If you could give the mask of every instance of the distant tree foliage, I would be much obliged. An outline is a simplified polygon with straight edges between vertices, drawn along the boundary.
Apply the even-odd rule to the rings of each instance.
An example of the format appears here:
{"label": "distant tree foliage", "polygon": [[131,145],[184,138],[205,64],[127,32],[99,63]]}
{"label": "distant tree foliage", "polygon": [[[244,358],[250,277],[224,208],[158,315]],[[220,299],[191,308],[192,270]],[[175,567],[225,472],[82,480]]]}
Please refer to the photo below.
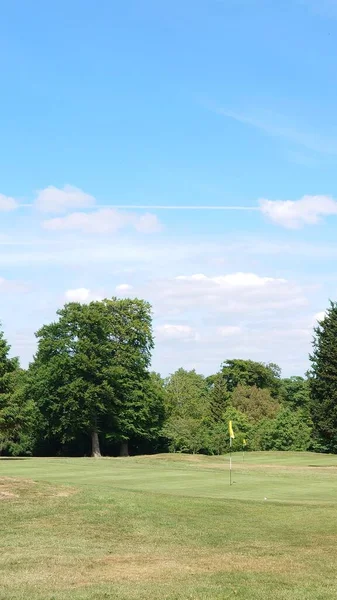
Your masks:
{"label": "distant tree foliage", "polygon": [[232,406],[229,406],[226,410],[224,417],[224,427],[226,434],[226,452],[229,448],[228,423],[231,419],[235,437],[232,443],[232,447],[234,451],[238,450],[242,450],[243,446],[243,442],[245,439],[247,443],[247,447],[249,450],[251,443],[251,438],[253,429],[253,425],[248,416],[243,412]]}
{"label": "distant tree foliage", "polygon": [[176,451],[196,453],[204,449],[206,444],[207,430],[206,424],[210,418],[209,395],[207,382],[203,376],[198,374],[194,370],[188,371],[181,368],[168,378],[165,383],[167,420],[163,429],[163,435],[169,440],[169,447],[172,451]]}
{"label": "distant tree foliage", "polygon": [[256,446],[256,449],[286,451],[286,450],[301,451],[308,450],[311,444],[311,428],[303,419],[303,414],[299,411],[291,411],[291,409],[284,407],[279,411],[274,419],[267,419],[262,421],[254,434],[253,442]]}
{"label": "distant tree foliage", "polygon": [[280,406],[276,400],[272,398],[270,390],[266,388],[260,389],[256,385],[250,386],[239,384],[233,391],[231,398],[231,405],[246,414],[250,421],[255,423],[265,418],[274,418],[279,410]]}
{"label": "distant tree foliage", "polygon": [[223,416],[230,399],[230,395],[228,391],[225,377],[223,373],[221,372],[209,377],[207,380],[209,387],[209,393],[210,411],[211,417],[215,423],[221,423],[223,420]]}
{"label": "distant tree foliage", "polygon": [[202,375],[197,374],[195,370],[187,371],[180,367],[174,374],[167,378],[165,383],[167,412],[169,416],[173,414],[181,416],[191,416],[200,420],[208,414],[208,408],[207,404],[208,394],[208,387],[206,379]]}
{"label": "distant tree foliage", "polygon": [[253,450],[311,450],[337,452],[337,304],[332,302],[324,318],[315,329],[310,371],[306,377],[295,376],[282,378],[280,369],[276,364],[240,359],[227,359],[214,374],[205,377],[194,370],[178,369],[166,378],[150,370],[153,342],[151,306],[143,300],[111,298],[86,304],[69,303],[59,310],[55,321],[42,326],[37,333],[38,345],[37,352],[27,371],[20,368],[18,359],[10,357],[10,347],[0,330],[0,455],[88,455],[115,454],[171,452],[222,454],[229,451],[228,421],[232,420],[235,437],[232,441],[232,451]]}
{"label": "distant tree foliage", "polygon": [[228,391],[231,392],[240,384],[246,386],[255,386],[260,389],[268,389],[273,397],[278,397],[280,391],[281,381],[280,379],[281,371],[279,367],[273,363],[265,364],[249,360],[234,359],[230,360],[226,360],[222,366],[222,373],[226,383]]}
{"label": "distant tree foliage", "polygon": [[299,376],[294,376],[282,379],[281,382],[280,396],[283,403],[289,407],[293,409],[297,409],[310,410],[310,387],[309,380]]}
{"label": "distant tree foliage", "polygon": [[0,331],[0,454],[7,454],[14,455],[30,453],[33,445],[32,436],[35,413],[35,407],[33,403],[26,400],[23,390],[25,379],[25,372],[19,368],[19,363],[18,358],[9,358],[10,347],[5,339],[2,331]]}

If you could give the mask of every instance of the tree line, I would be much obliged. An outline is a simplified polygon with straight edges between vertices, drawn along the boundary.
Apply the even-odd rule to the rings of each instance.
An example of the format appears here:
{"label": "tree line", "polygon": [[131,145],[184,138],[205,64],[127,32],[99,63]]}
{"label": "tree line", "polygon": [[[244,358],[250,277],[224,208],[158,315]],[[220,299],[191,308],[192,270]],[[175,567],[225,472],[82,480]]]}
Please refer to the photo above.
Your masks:
{"label": "tree line", "polygon": [[10,358],[10,346],[0,331],[0,454],[9,456],[28,455],[87,455],[92,456],[166,452],[221,454],[228,450],[228,421],[232,420],[235,433],[234,450],[240,450],[245,439],[247,450],[312,450],[326,452],[337,452],[337,303],[331,302],[325,316],[313,332],[313,350],[310,357],[311,367],[305,377],[297,376],[282,378],[280,369],[276,364],[237,359],[225,359],[217,373],[207,376],[181,368],[166,378],[150,370],[151,356],[154,345],[150,304],[143,300],[111,298],[86,304],[71,302],[58,311],[56,320],[37,331],[37,351],[28,369],[20,368],[18,358]]}

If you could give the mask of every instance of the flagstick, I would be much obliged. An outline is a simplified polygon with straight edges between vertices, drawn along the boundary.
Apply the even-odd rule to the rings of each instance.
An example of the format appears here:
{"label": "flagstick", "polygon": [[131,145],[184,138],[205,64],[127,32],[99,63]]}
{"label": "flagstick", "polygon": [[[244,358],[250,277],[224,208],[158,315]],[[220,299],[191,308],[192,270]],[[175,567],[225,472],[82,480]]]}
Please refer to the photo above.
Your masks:
{"label": "flagstick", "polygon": [[232,484],[232,457],[231,453],[232,443],[232,438],[230,435],[230,487]]}

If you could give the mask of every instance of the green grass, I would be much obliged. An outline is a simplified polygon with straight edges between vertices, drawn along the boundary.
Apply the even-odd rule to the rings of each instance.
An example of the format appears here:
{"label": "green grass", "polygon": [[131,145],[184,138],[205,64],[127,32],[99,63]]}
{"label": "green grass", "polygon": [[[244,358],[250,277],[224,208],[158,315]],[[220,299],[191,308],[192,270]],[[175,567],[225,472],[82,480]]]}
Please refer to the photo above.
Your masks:
{"label": "green grass", "polygon": [[255,600],[335,600],[337,593],[337,558],[335,549],[337,538],[337,456],[302,453],[248,453],[243,464],[241,454],[234,455],[234,485],[228,486],[228,459],[224,457],[165,455],[124,459],[0,459],[0,600],[158,600],[221,600],[233,598]]}

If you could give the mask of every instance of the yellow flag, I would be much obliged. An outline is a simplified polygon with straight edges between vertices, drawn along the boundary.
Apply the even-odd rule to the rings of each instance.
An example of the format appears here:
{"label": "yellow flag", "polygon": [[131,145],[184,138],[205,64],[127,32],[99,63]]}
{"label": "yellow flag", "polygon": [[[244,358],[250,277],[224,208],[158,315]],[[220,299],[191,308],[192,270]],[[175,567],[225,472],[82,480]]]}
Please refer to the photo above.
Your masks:
{"label": "yellow flag", "polygon": [[232,421],[229,421],[229,435],[231,439],[234,439],[235,437],[232,426]]}
{"label": "yellow flag", "polygon": [[247,444],[246,439],[243,439],[243,446],[246,446]]}

